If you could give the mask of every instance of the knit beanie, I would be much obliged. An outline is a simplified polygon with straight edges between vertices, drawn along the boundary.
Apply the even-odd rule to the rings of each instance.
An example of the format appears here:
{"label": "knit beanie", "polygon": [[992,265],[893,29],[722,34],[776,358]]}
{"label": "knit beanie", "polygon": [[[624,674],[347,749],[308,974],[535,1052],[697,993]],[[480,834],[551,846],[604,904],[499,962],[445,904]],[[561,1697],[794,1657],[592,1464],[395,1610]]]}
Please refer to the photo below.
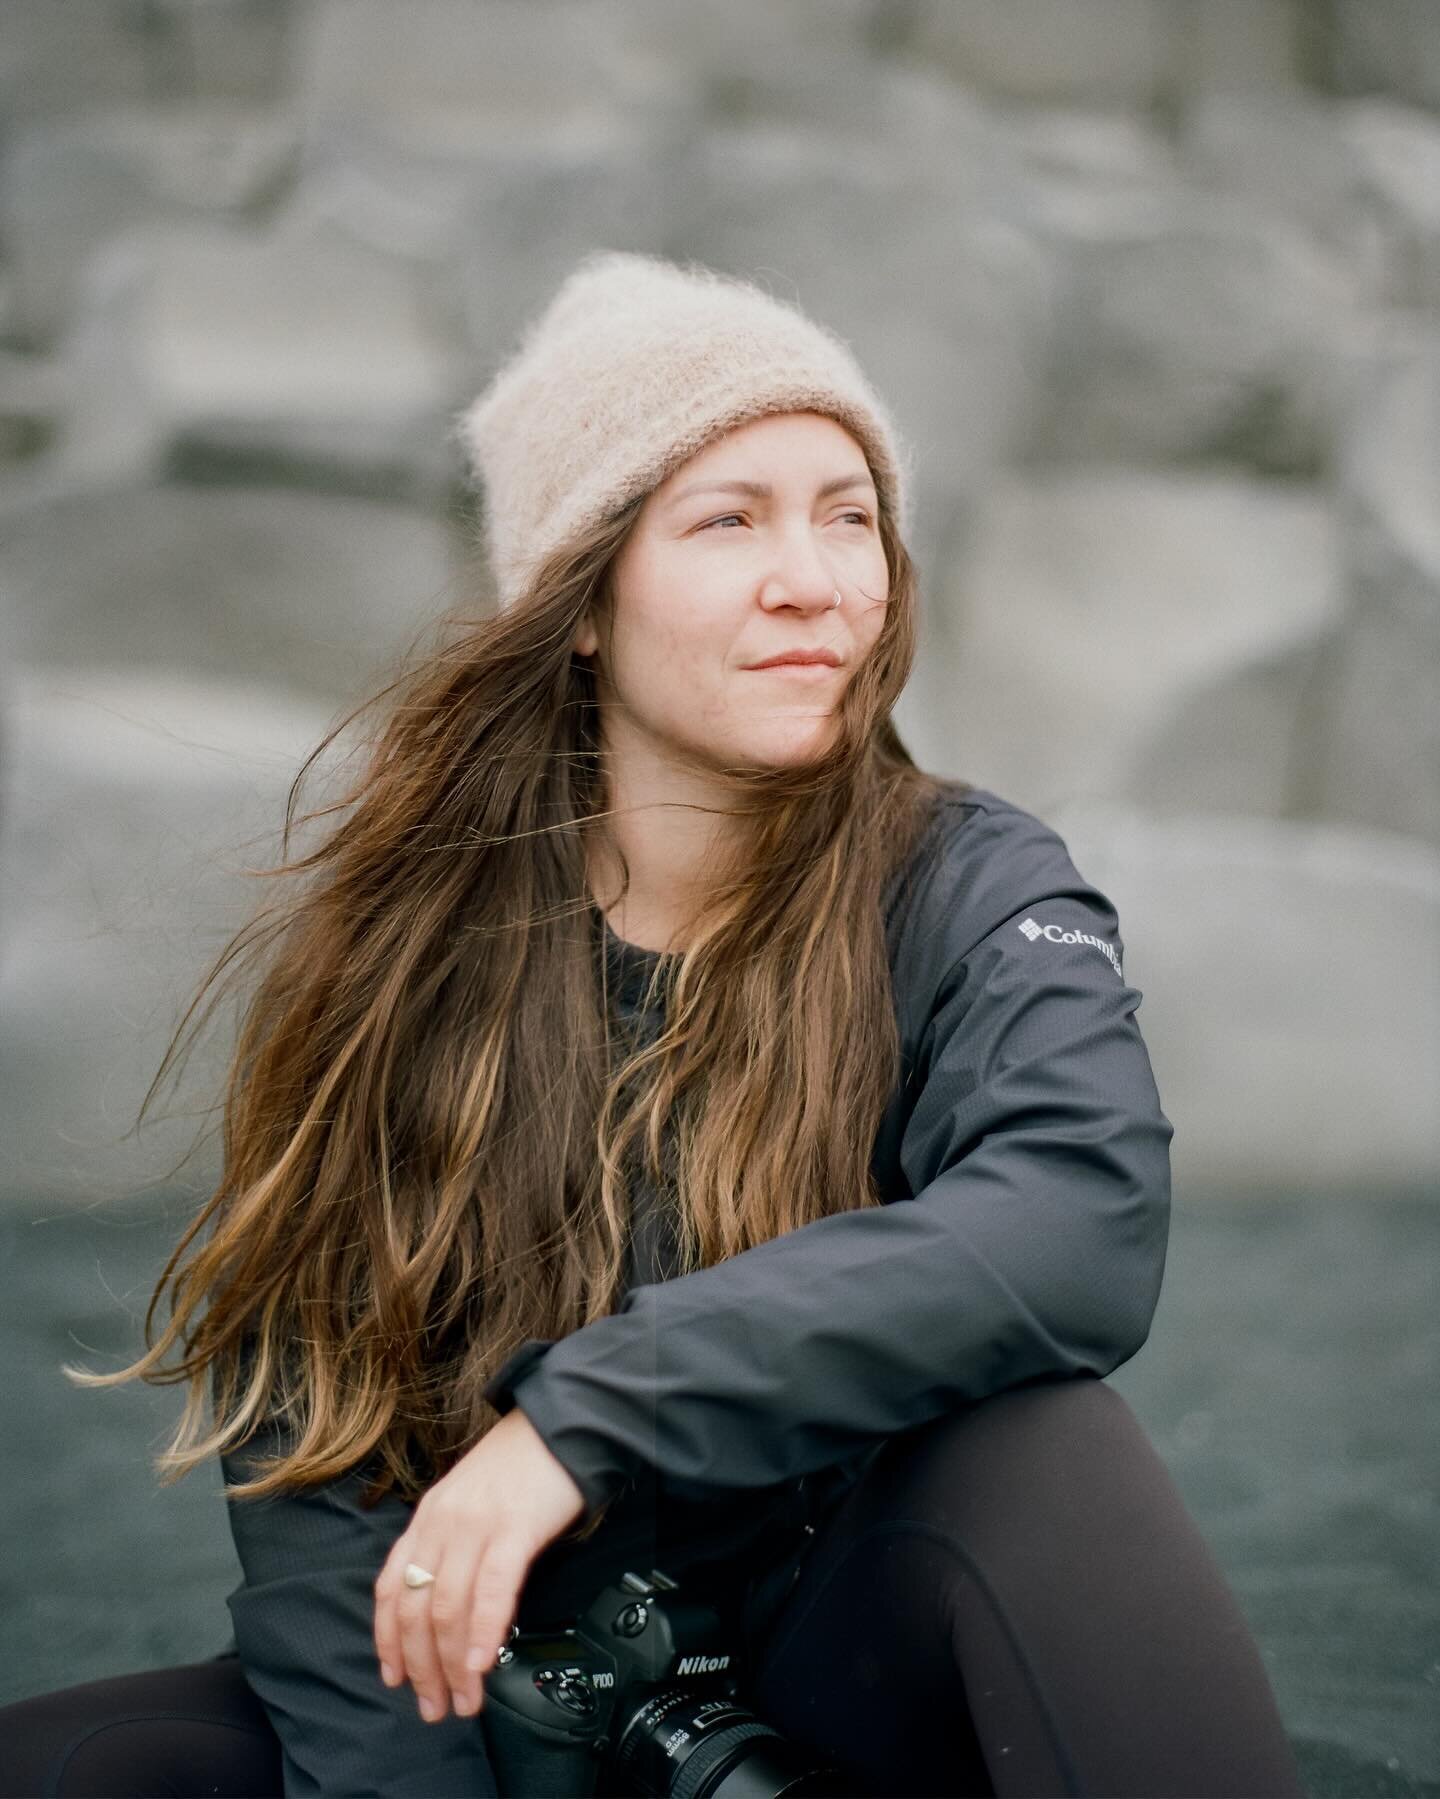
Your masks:
{"label": "knit beanie", "polygon": [[476,399],[454,417],[453,428],[487,504],[487,544],[502,608],[513,605],[548,556],[659,483],[713,438],[762,414],[814,410],[834,418],[855,436],[865,453],[879,494],[904,535],[908,528],[907,478],[913,455],[843,339],[793,306],[746,281],[691,262],[683,266],[649,254],[601,250],[584,257],[520,337],[517,349]]}

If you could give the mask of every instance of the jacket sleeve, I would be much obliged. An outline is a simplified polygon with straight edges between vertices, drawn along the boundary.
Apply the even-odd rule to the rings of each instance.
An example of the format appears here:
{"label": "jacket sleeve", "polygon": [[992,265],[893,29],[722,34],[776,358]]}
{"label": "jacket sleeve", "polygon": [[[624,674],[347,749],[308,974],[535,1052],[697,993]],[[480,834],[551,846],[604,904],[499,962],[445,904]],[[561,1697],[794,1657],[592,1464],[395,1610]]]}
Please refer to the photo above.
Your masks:
{"label": "jacket sleeve", "polygon": [[[261,1702],[282,1746],[284,1793],[325,1799],[450,1795],[492,1799],[498,1792],[478,1718],[448,1717],[431,1725],[419,1718],[415,1693],[408,1683],[391,1690],[380,1679],[373,1643],[373,1586],[387,1555],[413,1513],[393,1492],[368,1511],[358,1503],[368,1474],[362,1469],[307,1493],[225,1502],[244,1578],[227,1599],[244,1677]],[[220,1460],[227,1482],[247,1479],[249,1456],[276,1448],[274,1430],[266,1430]]]}
{"label": "jacket sleeve", "polygon": [[707,1268],[630,1290],[618,1311],[558,1340],[532,1339],[515,1352],[486,1389],[495,1405],[518,1404],[593,1506],[645,1463],[689,1489],[761,1486],[807,1474],[958,1406],[1031,1379],[1085,1373],[1104,1377],[1145,1342],[1162,1281],[1168,1239],[1171,1135],[1134,1014],[1143,995],[1124,980],[1119,922],[1109,900],[1077,874],[1059,837],[1025,813],[1018,853],[956,877],[917,943],[915,961],[942,971],[923,983],[907,1088],[914,1096],[898,1150],[908,1194],[881,1206],[831,1214]]}

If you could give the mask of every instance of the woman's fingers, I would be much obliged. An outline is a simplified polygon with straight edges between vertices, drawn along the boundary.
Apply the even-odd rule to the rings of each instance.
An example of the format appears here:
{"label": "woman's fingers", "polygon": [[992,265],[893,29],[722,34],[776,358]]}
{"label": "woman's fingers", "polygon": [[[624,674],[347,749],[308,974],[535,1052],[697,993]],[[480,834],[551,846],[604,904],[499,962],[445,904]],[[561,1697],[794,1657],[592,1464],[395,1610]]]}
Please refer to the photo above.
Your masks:
{"label": "woman's fingers", "polygon": [[480,1558],[469,1602],[455,1638],[446,1641],[446,1666],[451,1666],[448,1651],[451,1641],[458,1645],[458,1673],[463,1685],[455,1685],[454,1692],[466,1691],[477,1711],[483,1704],[483,1676],[496,1662],[498,1651],[508,1636],[529,1565],[529,1551],[524,1543],[503,1538],[492,1539]]}
{"label": "woman's fingers", "polygon": [[458,1715],[471,1715],[480,1708],[479,1678],[466,1668],[469,1617],[482,1552],[468,1543],[464,1549],[457,1548],[447,1555],[444,1581],[426,1590],[430,1599],[430,1616],[436,1653],[447,1694]]}
{"label": "woman's fingers", "polygon": [[[421,1716],[431,1723],[446,1715],[453,1702],[458,1715],[473,1715],[483,1707],[483,1674],[494,1664],[514,1618],[529,1559],[528,1547],[521,1541],[497,1537],[477,1553],[437,1548],[424,1552],[402,1541],[396,1544],[376,1584],[375,1642],[383,1676],[391,1686],[408,1679],[415,1690]],[[412,1559],[433,1570],[435,1581],[415,1589],[404,1584],[403,1569]]]}
{"label": "woman's fingers", "polygon": [[[394,1543],[375,1585],[374,1636],[382,1680],[391,1687],[409,1680],[415,1690],[422,1715],[430,1721],[445,1714],[444,1680],[430,1622],[430,1596],[441,1579],[445,1553],[439,1543],[428,1549],[416,1543],[412,1529]],[[411,1588],[404,1580],[404,1569],[413,1562],[435,1574],[434,1582]]]}
{"label": "woman's fingers", "polygon": [[434,1582],[418,1588],[402,1586],[395,1603],[397,1627],[406,1674],[416,1692],[420,1716],[428,1722],[434,1722],[445,1716],[449,1708],[449,1689],[438,1651],[432,1612],[442,1591],[441,1583],[447,1581],[444,1552],[437,1549],[430,1552],[431,1559],[421,1564],[432,1569],[436,1577]]}
{"label": "woman's fingers", "polygon": [[402,1571],[409,1554],[402,1539],[394,1545],[375,1582],[374,1640],[382,1678],[387,1687],[402,1684],[407,1674],[400,1635],[397,1602],[399,1593],[403,1590]]}
{"label": "woman's fingers", "polygon": [[[393,1687],[408,1679],[416,1690],[422,1716],[433,1722],[446,1715],[453,1701],[464,1716],[482,1708],[484,1673],[494,1664],[512,1623],[532,1557],[584,1511],[584,1496],[573,1478],[549,1450],[524,1413],[514,1408],[486,1433],[420,1500],[404,1535],[393,1546],[375,1586],[375,1642],[383,1679]],[[413,1560],[435,1577],[416,1589],[404,1584],[404,1568]]]}

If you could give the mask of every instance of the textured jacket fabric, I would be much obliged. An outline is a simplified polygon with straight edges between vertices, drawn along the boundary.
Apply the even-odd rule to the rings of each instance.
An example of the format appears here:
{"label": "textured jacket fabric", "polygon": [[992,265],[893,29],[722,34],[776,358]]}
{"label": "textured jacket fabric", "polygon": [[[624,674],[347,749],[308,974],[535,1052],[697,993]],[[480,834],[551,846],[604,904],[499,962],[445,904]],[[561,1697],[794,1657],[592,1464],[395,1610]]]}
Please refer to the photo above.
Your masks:
{"label": "textured jacket fabric", "polygon": [[[1029,1380],[1114,1371],[1145,1342],[1162,1282],[1168,1240],[1171,1136],[1135,1015],[1143,995],[1126,978],[1119,922],[1109,898],[1080,875],[1056,831],[989,790],[954,783],[887,898],[886,929],[901,1050],[900,1076],[874,1143],[872,1164],[883,1206],[831,1214],[708,1268],[673,1276],[673,1239],[651,1196],[639,1193],[629,1252],[632,1281],[619,1310],[560,1340],[532,1339],[511,1356],[486,1391],[502,1411],[518,1404],[592,1505],[614,1497],[611,1513],[587,1545],[551,1544],[534,1563],[519,1607],[520,1624],[568,1621],[601,1583],[631,1565],[721,1565],[834,1506],[887,1437]],[[229,1602],[245,1674],[267,1708],[285,1747],[287,1793],[487,1793],[495,1788],[473,1720],[421,1724],[409,1689],[385,1690],[373,1668],[371,1585],[410,1512],[398,1499],[361,1511],[362,1470],[320,1493],[228,1508],[245,1578]],[[604,927],[621,1007],[641,1032],[659,1027],[635,1006],[655,954],[623,943]],[[225,1459],[229,1479],[242,1477],[244,1452]]]}

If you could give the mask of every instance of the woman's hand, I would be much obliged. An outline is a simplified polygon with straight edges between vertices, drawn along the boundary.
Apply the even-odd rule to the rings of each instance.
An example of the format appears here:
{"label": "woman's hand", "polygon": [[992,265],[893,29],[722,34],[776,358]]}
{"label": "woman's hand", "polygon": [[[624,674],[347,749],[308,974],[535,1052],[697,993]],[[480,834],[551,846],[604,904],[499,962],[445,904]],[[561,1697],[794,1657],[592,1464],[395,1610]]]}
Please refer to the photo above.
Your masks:
{"label": "woman's hand", "polygon": [[[385,1685],[394,1687],[409,1678],[417,1693],[421,1717],[432,1723],[443,1718],[452,1702],[457,1715],[473,1715],[482,1708],[482,1680],[509,1632],[528,1570],[538,1553],[585,1512],[585,1499],[579,1488],[519,1407],[514,1407],[419,1500],[409,1526],[395,1543],[375,1584],[375,1641]],[[435,1574],[434,1582],[414,1589],[405,1585],[402,1572],[410,1561]]]}

